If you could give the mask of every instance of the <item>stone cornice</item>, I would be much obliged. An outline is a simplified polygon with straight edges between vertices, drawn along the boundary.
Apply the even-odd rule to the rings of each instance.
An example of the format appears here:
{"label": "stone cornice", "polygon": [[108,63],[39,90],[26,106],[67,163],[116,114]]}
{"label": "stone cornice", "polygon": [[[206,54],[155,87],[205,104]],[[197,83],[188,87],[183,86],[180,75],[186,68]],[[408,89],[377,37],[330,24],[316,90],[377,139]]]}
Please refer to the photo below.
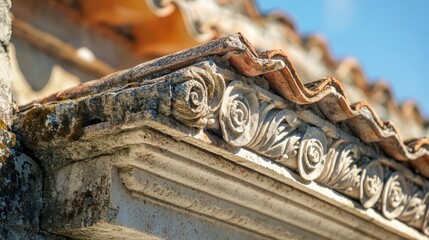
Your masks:
{"label": "stone cornice", "polygon": [[[131,26],[130,31],[134,38],[132,42],[135,46],[134,52],[153,57],[167,54],[188,47],[203,43],[210,39],[231,34],[241,30],[251,41],[255,48],[262,50],[276,48],[288,49],[288,55],[294,59],[294,63],[300,70],[300,74],[307,76],[304,80],[311,81],[321,76],[336,76],[355,90],[350,90],[352,98],[360,100],[364,98],[371,102],[376,108],[382,108],[390,114],[380,116],[395,119],[398,128],[403,130],[403,135],[407,138],[426,135],[425,119],[421,113],[417,104],[413,102],[400,103],[393,95],[390,86],[383,81],[369,82],[365,73],[358,62],[354,58],[336,59],[329,48],[328,41],[322,36],[318,34],[302,37],[292,19],[282,13],[276,12],[262,15],[253,1],[246,0],[234,1],[219,1],[215,0],[193,1],[182,0],[174,1],[166,1],[161,4],[157,1],[149,0],[136,3],[131,0],[125,0],[118,2],[114,0],[103,0],[103,7],[95,1],[78,1],[81,7],[75,14],[91,23],[99,23],[95,26],[107,25],[113,28],[125,25]],[[165,26],[166,18],[169,23],[174,21],[174,29],[180,31],[172,31]],[[127,11],[120,12],[116,11],[118,7]],[[149,33],[153,37],[149,39],[146,37]],[[171,38],[164,38],[167,34]]]}
{"label": "stone cornice", "polygon": [[[392,125],[382,123],[369,105],[362,103],[351,106],[337,81],[329,78],[304,86],[283,51],[272,51],[258,55],[241,35],[235,35],[108,76],[98,81],[88,83],[41,101],[42,105],[29,106],[18,114],[15,123],[15,131],[19,133],[21,140],[40,159],[46,171],[53,172],[76,161],[113,153],[125,145],[109,141],[92,145],[92,141],[98,137],[144,127],[158,131],[234,161],[278,180],[287,172],[291,170],[298,175],[299,188],[320,198],[336,205],[345,199],[352,199],[353,204],[344,207],[360,218],[368,218],[368,210],[372,208],[387,219],[396,219],[429,235],[428,220],[428,180],[396,160],[408,161],[426,175],[425,166],[428,153],[424,146],[412,151],[402,141]],[[180,194],[180,187],[162,186],[157,185],[161,190],[148,187],[151,183],[138,183],[130,169],[125,166],[119,174],[126,188],[137,195],[141,192],[150,197],[153,192],[164,192],[173,188],[172,193],[155,195],[159,201],[171,203],[177,207],[201,213],[206,210],[197,209],[208,204],[203,201],[190,204],[189,196],[168,198]],[[258,225],[253,218],[245,221],[239,217],[226,217],[233,224],[249,223],[249,229]],[[341,197],[316,192],[310,185],[314,184],[323,189],[331,189],[341,193]],[[392,222],[377,219],[376,224],[394,232]],[[260,233],[270,237],[277,236],[268,223]],[[221,218],[226,213],[221,209],[213,209],[208,217]],[[405,237],[424,237],[418,233],[400,232]]]}

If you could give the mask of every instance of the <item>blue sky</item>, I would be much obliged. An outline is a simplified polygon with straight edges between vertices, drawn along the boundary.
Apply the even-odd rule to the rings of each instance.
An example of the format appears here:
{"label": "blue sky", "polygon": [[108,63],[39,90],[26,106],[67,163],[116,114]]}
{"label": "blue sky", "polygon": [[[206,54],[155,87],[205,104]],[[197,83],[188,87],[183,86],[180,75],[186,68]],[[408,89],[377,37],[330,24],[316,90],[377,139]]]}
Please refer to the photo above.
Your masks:
{"label": "blue sky", "polygon": [[420,106],[425,116],[429,118],[429,1],[423,0],[406,1],[400,0],[309,0],[305,1],[295,0],[257,0],[258,5],[263,14],[275,10],[280,10],[291,16],[301,34],[322,33],[328,41],[333,55],[337,59],[350,56],[358,59],[370,81],[381,79],[388,81],[391,85],[395,96],[399,101],[408,100],[415,100]]}

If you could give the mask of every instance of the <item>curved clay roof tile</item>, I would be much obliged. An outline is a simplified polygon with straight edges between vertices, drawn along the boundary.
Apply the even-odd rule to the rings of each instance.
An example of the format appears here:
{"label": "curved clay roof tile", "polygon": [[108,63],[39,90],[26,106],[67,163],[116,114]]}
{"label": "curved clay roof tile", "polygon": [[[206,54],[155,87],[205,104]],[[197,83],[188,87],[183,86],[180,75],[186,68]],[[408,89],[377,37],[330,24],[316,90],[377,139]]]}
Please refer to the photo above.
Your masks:
{"label": "curved clay roof tile", "polygon": [[235,35],[219,39],[197,47],[139,65],[131,69],[109,75],[99,80],[88,82],[69,90],[64,91],[39,101],[39,103],[46,103],[52,101],[58,101],[77,98],[106,91],[113,88],[119,88],[132,84],[136,81],[144,81],[149,76],[166,69],[172,71],[193,63],[204,57],[212,55],[221,55],[232,64],[237,71],[246,76],[263,76],[269,83],[271,88],[281,96],[299,105],[306,105],[310,104],[317,105],[326,118],[333,123],[342,122],[346,123],[356,136],[364,142],[377,144],[386,155],[396,160],[408,162],[425,177],[429,177],[429,140],[425,138],[404,142],[399,132],[391,122],[383,122],[371,106],[367,102],[350,103],[339,81],[333,78],[326,78],[307,85],[303,84],[294,67],[283,50],[273,50],[258,54],[240,33]]}

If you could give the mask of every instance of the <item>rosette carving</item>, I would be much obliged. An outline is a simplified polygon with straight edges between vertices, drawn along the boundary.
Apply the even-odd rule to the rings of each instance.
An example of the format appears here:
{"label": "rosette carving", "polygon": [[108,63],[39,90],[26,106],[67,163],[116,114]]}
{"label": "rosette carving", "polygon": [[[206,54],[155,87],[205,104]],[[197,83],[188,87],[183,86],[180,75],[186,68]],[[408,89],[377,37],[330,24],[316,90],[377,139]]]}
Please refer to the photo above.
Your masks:
{"label": "rosette carving", "polygon": [[390,176],[385,184],[382,195],[382,212],[385,217],[389,219],[393,219],[400,216],[404,210],[408,199],[409,191],[404,175],[400,172],[393,172]]}
{"label": "rosette carving", "polygon": [[301,177],[307,180],[313,180],[319,177],[324,169],[325,163],[325,156],[327,149],[327,141],[326,137],[322,131],[317,128],[313,127],[307,127],[306,131],[300,143],[298,153],[298,157],[297,161],[298,171]]}
{"label": "rosette carving", "polygon": [[[217,68],[212,66],[213,62],[207,61],[171,74],[171,106],[171,115],[186,125],[199,128],[206,128],[222,134],[223,139],[229,144],[236,147],[245,147],[257,153],[273,160],[298,173],[305,180],[314,181],[336,190],[354,199],[359,200],[364,208],[370,208],[378,203],[377,208],[388,219],[396,218],[416,228],[421,228],[424,233],[429,235],[428,185],[426,180],[417,179],[411,179],[409,173],[404,177],[403,168],[388,159],[368,160],[377,158],[377,153],[369,151],[366,147],[340,131],[334,130],[335,126],[327,126],[322,120],[315,118],[306,118],[300,115],[299,120],[296,112],[288,108],[288,102],[263,88],[257,86],[250,81],[244,81],[231,73],[226,74]],[[392,173],[385,180],[385,175],[392,171],[397,171]]]}
{"label": "rosette carving", "polygon": [[253,139],[257,131],[259,118],[259,104],[255,89],[243,82],[239,81],[233,81],[227,86],[221,106],[219,118],[224,140],[234,146],[245,146]]}
{"label": "rosette carving", "polygon": [[329,151],[327,155],[326,160],[324,171],[320,175],[320,176],[317,180],[321,183],[325,185],[345,193],[348,195],[355,197],[358,197],[359,192],[359,188],[361,180],[361,168],[355,164],[360,160],[360,153],[358,145],[351,143],[347,144],[335,144]]}
{"label": "rosette carving", "polygon": [[375,205],[375,204],[379,199],[382,193],[384,182],[384,174],[382,164],[378,161],[372,161],[362,170],[362,180],[360,185],[359,198],[361,203],[364,208],[369,208]]}
{"label": "rosette carving", "polygon": [[172,114],[176,119],[189,126],[203,128],[207,123],[208,119],[212,113],[218,109],[225,89],[225,83],[223,77],[208,66],[202,65],[201,67],[193,66],[186,69],[184,74],[176,77],[174,85],[172,87]]}

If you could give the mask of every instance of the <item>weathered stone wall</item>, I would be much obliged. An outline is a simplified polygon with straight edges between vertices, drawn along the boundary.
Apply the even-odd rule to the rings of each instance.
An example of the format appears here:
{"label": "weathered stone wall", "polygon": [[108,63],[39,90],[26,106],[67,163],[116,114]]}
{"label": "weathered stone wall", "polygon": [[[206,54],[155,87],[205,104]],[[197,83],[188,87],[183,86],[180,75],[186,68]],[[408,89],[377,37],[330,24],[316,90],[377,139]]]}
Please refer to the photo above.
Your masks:
{"label": "weathered stone wall", "polygon": [[379,148],[394,147],[391,140],[381,139],[379,145],[369,145],[380,136],[399,136],[386,126],[381,129],[375,113],[369,108],[352,110],[340,84],[331,78],[306,86],[292,73],[293,67],[285,54],[277,51],[256,55],[243,35],[237,34],[149,62],[90,83],[82,85],[49,98],[50,102],[22,108],[14,120],[13,129],[44,171],[43,202],[40,221],[41,229],[74,238],[91,239],[146,239],[150,237],[166,239],[258,239],[262,237],[276,239],[429,239],[429,229],[427,200],[429,196],[427,176],[415,174],[412,169],[385,155]]}
{"label": "weathered stone wall", "polygon": [[[9,126],[11,125],[11,88],[10,67],[10,63],[8,55],[8,48],[9,42],[11,35],[11,21],[8,13],[11,6],[11,0],[0,0],[0,44],[1,42],[0,51],[0,112],[0,117],[1,121]],[[4,124],[2,124],[1,128],[5,128]]]}
{"label": "weathered stone wall", "polygon": [[62,238],[43,232],[39,226],[39,218],[42,202],[43,173],[36,162],[23,153],[19,143],[16,143],[15,134],[11,132],[12,118],[12,90],[11,67],[9,53],[9,43],[11,35],[11,20],[9,16],[9,11],[11,4],[11,0],[0,0],[0,40],[1,44],[0,49],[0,239],[55,239]]}

